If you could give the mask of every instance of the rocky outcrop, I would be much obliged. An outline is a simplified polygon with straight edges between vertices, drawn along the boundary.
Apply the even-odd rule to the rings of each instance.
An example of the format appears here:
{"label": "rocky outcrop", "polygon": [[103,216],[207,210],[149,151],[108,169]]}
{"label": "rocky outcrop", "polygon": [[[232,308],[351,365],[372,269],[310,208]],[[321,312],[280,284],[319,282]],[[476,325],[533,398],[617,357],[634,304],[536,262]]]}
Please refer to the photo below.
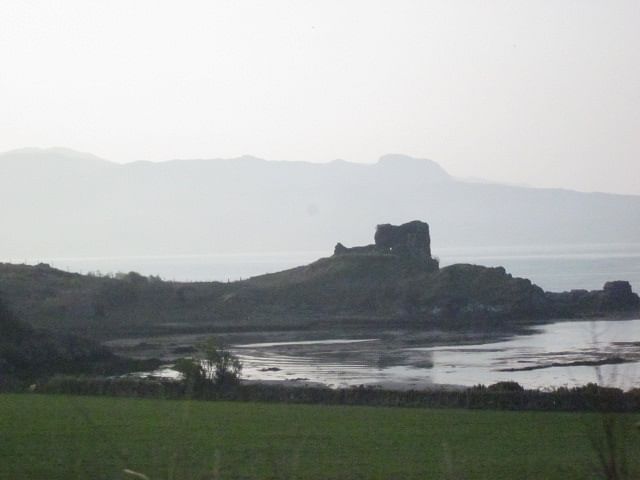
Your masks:
{"label": "rocky outcrop", "polygon": [[640,297],[632,291],[629,281],[617,281],[606,282],[601,290],[572,290],[568,292],[546,292],[547,297],[550,301],[554,316],[564,316],[572,318],[579,316],[588,316],[607,315],[612,313],[631,312],[637,312],[640,307]]}
{"label": "rocky outcrop", "polygon": [[489,267],[467,264],[455,264],[443,268],[425,279],[420,302],[428,318],[444,321],[463,320],[503,319],[508,320],[528,319],[545,317],[550,310],[551,302],[546,298],[543,290],[527,279],[515,277],[505,271],[504,267]]}

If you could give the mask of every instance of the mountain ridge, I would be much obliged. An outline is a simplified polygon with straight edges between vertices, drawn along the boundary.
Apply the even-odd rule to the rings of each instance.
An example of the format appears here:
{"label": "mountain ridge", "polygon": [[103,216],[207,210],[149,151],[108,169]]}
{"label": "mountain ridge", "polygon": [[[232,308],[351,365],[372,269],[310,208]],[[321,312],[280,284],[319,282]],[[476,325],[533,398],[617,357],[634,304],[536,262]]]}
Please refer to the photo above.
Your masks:
{"label": "mountain ridge", "polygon": [[[248,155],[226,160],[179,160],[119,164],[90,155],[87,163],[79,152],[57,149],[23,150],[0,154],[0,212],[5,234],[0,237],[0,250],[5,258],[41,258],[91,256],[138,256],[198,253],[225,253],[329,250],[337,237],[347,244],[363,244],[371,226],[387,220],[398,225],[414,218],[428,218],[438,233],[434,241],[439,246],[539,245],[589,243],[640,243],[640,196],[600,193],[584,193],[563,189],[536,189],[499,184],[469,183],[451,176],[435,162],[397,154],[384,155],[378,163],[360,164],[343,161],[320,163],[262,160]],[[24,158],[36,158],[35,163],[25,162]]]}
{"label": "mountain ridge", "polygon": [[383,154],[374,162],[354,162],[340,158],[322,162],[314,162],[302,160],[287,160],[267,159],[249,154],[245,154],[235,157],[189,158],[176,158],[155,161],[151,160],[136,160],[123,163],[109,160],[91,153],[77,150],[71,148],[57,147],[23,147],[0,152],[0,163],[16,160],[40,159],[47,155],[54,156],[47,161],[61,160],[76,161],[79,166],[86,160],[122,168],[142,165],[149,166],[163,166],[181,164],[233,164],[252,163],[274,165],[301,165],[313,167],[345,166],[364,169],[377,166],[387,167],[391,165],[405,167],[409,165],[426,167],[442,179],[480,185],[488,185],[542,191],[563,191],[583,194],[606,195],[636,198],[640,198],[640,194],[635,194],[601,191],[585,191],[562,187],[544,187],[521,183],[516,183],[494,180],[482,177],[453,176],[437,162],[431,159],[414,157],[405,154],[391,153]]}

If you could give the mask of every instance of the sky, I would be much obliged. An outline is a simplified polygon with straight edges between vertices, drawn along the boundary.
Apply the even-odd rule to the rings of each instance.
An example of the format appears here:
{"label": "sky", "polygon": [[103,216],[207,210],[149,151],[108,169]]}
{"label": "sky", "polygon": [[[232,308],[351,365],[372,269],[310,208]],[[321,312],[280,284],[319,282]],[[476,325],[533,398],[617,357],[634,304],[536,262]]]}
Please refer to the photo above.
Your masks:
{"label": "sky", "polygon": [[57,1],[3,0],[0,4],[0,151],[26,147],[60,146],[86,151],[116,162],[159,161],[180,158],[227,158],[248,154],[267,159],[324,162],[339,158],[359,162],[373,162],[384,153],[402,153],[438,161],[450,174],[518,184],[572,188],[577,190],[640,194],[640,5],[638,1],[549,0],[461,1],[396,0],[392,1],[218,0],[196,1],[128,0],[73,0]]}

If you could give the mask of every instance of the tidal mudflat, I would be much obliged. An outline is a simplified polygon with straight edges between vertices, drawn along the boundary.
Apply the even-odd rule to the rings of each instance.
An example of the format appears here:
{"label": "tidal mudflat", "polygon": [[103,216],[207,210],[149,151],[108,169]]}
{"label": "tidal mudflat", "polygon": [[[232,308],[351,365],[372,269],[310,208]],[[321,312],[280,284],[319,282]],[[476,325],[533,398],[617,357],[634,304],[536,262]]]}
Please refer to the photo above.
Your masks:
{"label": "tidal mudflat", "polygon": [[[356,335],[349,331],[338,335],[325,332],[286,332],[230,334],[222,337],[243,363],[243,379],[250,381],[288,382],[292,385],[314,383],[336,388],[362,385],[401,389],[467,386],[513,380],[528,388],[549,388],[584,385],[591,382],[628,389],[640,386],[640,319],[623,320],[556,322],[529,328],[525,334],[488,336],[479,332],[462,334],[442,331],[376,330]],[[167,361],[193,353],[194,346],[204,335],[184,335],[110,341],[110,346],[129,355],[162,357]],[[178,374],[168,367],[152,373],[156,375],[173,376]]]}

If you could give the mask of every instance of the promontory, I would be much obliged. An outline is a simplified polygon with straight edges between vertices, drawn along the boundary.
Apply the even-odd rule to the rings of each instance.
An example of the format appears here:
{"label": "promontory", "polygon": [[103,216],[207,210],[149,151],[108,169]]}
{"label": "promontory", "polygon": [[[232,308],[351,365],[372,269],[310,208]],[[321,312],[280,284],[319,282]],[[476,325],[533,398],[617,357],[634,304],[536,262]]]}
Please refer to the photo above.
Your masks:
{"label": "promontory", "polygon": [[84,275],[57,270],[45,264],[35,266],[0,264],[0,291],[4,299],[18,316],[35,326],[83,334],[100,339],[119,336],[179,332],[263,330],[284,328],[313,329],[360,328],[405,325],[445,328],[483,327],[497,329],[520,323],[535,323],[555,319],[598,318],[637,315],[640,309],[640,300],[627,281],[619,280],[609,281],[598,291],[575,290],[559,293],[546,292],[527,279],[514,277],[502,268],[458,263],[440,269],[437,259],[432,256],[429,225],[421,220],[398,225],[383,224],[377,226],[372,245],[348,247],[338,242],[332,256],[292,269],[234,282],[174,282],[132,273],[107,276]]}

